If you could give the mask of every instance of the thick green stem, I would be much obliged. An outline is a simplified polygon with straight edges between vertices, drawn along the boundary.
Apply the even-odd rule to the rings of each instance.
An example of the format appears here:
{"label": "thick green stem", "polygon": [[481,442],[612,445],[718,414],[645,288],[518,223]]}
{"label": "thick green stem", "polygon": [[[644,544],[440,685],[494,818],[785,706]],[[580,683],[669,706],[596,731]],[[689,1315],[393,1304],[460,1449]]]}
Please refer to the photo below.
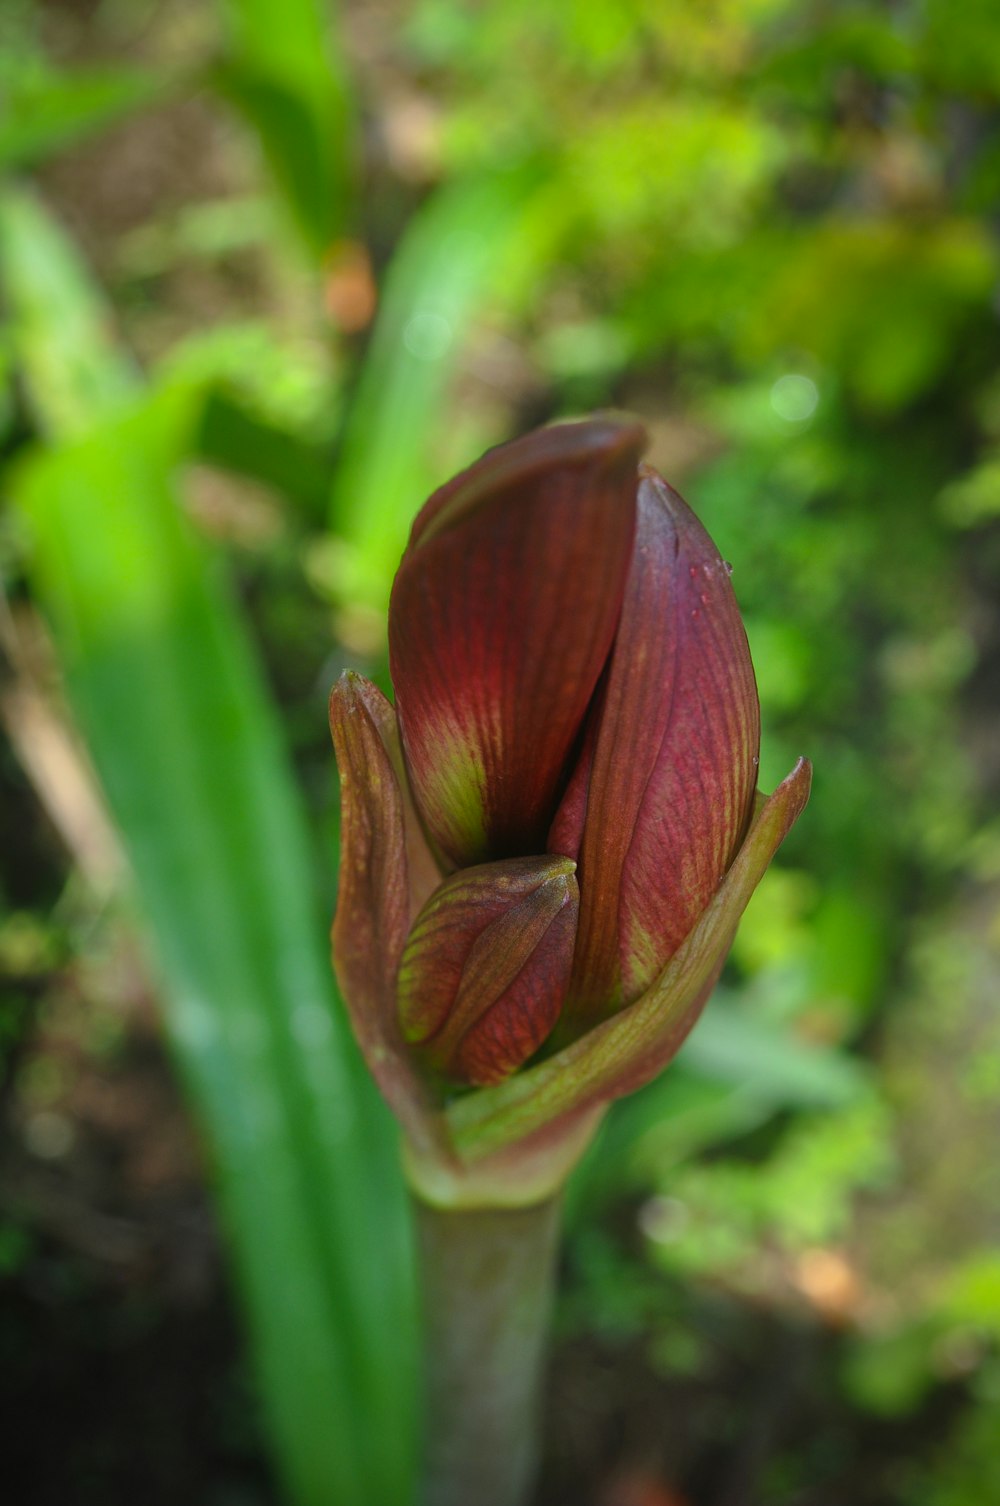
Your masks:
{"label": "thick green stem", "polygon": [[534,1481],[538,1458],[541,1386],[552,1301],[559,1220],[558,1198],[523,1209],[438,1210],[417,1200],[425,1326],[427,1400],[425,1490],[421,1506],[524,1506]]}

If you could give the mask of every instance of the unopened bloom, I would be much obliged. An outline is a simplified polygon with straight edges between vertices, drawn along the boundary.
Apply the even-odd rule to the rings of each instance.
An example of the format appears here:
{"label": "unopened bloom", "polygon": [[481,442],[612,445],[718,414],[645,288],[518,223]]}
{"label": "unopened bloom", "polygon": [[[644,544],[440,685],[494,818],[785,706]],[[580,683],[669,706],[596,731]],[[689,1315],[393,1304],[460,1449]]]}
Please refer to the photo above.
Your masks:
{"label": "unopened bloom", "polygon": [[331,696],[331,722],[342,779],[344,846],[333,953],[352,1019],[369,1063],[412,1138],[474,1159],[568,1121],[648,1079],[674,1054],[714,984],[746,900],[808,795],[808,766],[801,763],[754,819],[760,713],[750,656],[726,565],[685,501],[641,461],[645,432],[632,421],[601,419],[553,426],[495,450],[432,496],[417,517],[392,591],[388,635],[395,710],[368,681],[347,673]]}

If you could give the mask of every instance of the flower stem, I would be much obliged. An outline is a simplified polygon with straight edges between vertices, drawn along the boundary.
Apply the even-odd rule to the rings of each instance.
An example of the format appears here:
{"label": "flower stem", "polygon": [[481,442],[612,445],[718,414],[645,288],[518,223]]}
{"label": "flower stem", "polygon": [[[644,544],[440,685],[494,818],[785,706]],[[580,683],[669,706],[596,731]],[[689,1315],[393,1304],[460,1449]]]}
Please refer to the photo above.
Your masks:
{"label": "flower stem", "polygon": [[552,1301],[559,1221],[559,1199],[524,1208],[461,1210],[437,1209],[416,1200],[424,1306],[427,1394],[425,1506],[524,1506],[534,1481],[538,1460],[541,1382]]}

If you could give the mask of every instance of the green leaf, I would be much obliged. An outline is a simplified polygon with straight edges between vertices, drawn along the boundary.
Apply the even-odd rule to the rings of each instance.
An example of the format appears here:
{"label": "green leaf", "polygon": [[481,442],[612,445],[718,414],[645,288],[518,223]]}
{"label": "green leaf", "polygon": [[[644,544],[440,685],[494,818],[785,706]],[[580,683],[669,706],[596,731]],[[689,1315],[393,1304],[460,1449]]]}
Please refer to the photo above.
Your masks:
{"label": "green leaf", "polygon": [[321,259],[345,224],[352,175],[353,133],[346,77],[329,8],[319,0],[223,0],[222,11],[228,36],[227,56],[215,79],[221,91],[238,108],[257,133],[261,148],[295,223],[314,258]]}
{"label": "green leaf", "polygon": [[195,442],[199,453],[206,460],[271,487],[297,505],[305,516],[317,519],[325,509],[330,463],[322,447],[259,417],[222,387],[214,386],[206,394],[206,400]]}
{"label": "green leaf", "polygon": [[674,1063],[661,1076],[634,1095],[614,1105],[593,1147],[570,1182],[570,1217],[622,1192],[623,1186],[641,1181],[645,1168],[636,1167],[636,1149],[650,1131],[656,1133],[659,1153],[666,1142],[678,1162],[732,1136],[747,1132],[782,1110],[835,1110],[859,1103],[873,1087],[866,1069],[841,1051],[796,1040],[790,1031],[761,1020],[746,1009],[727,1001],[723,990],[718,990]]}
{"label": "green leaf", "polygon": [[4,117],[0,122],[0,168],[18,168],[32,165],[111,124],[136,109],[147,105],[165,92],[163,80],[142,70],[118,67],[114,69],[95,68],[67,73],[27,70],[9,91],[4,102]]}
{"label": "green leaf", "polygon": [[178,415],[153,402],[100,427],[77,444],[37,457],[14,478],[16,494],[32,527],[35,581],[53,623],[70,691],[127,848],[162,969],[168,1034],[212,1145],[217,1178],[280,1455],[298,1501],[405,1501],[408,1460],[406,1344],[410,1329],[403,1275],[404,1236],[399,1178],[386,1114],[356,1060],[333,996],[321,917],[313,906],[310,853],[277,728],[226,588],[196,549],[168,481]]}
{"label": "green leaf", "polygon": [[[796,246],[792,241],[774,261],[771,286],[750,313],[747,355],[758,360],[784,348],[804,350],[816,365],[834,370],[873,412],[895,413],[918,398],[941,379],[957,343],[986,318],[999,264],[996,250],[981,224],[973,219],[943,218],[929,227],[887,218],[863,220],[833,220],[811,229]],[[830,287],[838,288],[838,298],[829,298]]]}
{"label": "green leaf", "polygon": [[[429,439],[447,429],[445,408],[457,362],[473,318],[496,289],[511,255],[535,180],[533,169],[521,170],[455,183],[440,191],[412,220],[391,264],[374,333],[345,430],[331,498],[331,528],[350,546],[344,561],[343,595],[383,608],[412,518],[430,491],[445,478],[435,465]],[[450,456],[456,466],[472,460],[473,455]]]}
{"label": "green leaf", "polygon": [[139,391],[138,371],[115,343],[109,312],[78,258],[38,200],[27,193],[10,188],[0,198],[0,258],[12,347],[31,395],[36,423],[43,432],[68,436],[84,432],[94,419],[117,411]]}
{"label": "green leaf", "polygon": [[[279,727],[224,573],[194,538],[172,481],[188,446],[200,403],[199,389],[183,384],[124,403],[111,377],[120,367],[112,349],[91,362],[96,398],[88,411],[82,389],[68,407],[46,378],[60,364],[59,324],[22,322],[20,347],[36,417],[62,441],[27,457],[8,477],[8,488],[29,527],[32,583],[50,619],[70,694],[127,850],[162,978],[165,1025],[211,1156],[279,1466],[292,1498],[304,1506],[407,1506],[413,1480],[415,1340],[405,1208],[392,1123],[360,1063],[335,996],[304,813],[294,788]],[[70,302],[85,284],[67,246],[53,262],[71,275],[54,293]],[[5,207],[23,224],[32,214],[50,249],[60,238],[36,207],[23,200]],[[6,284],[24,290],[24,269],[5,260]]]}
{"label": "green leaf", "polygon": [[782,1029],[754,1017],[749,1011],[726,1004],[718,997],[706,1011],[684,1048],[684,1064],[714,1081],[748,1089],[774,1107],[835,1108],[854,1102],[865,1090],[866,1078],[861,1067],[841,1052],[796,1040],[787,1028]]}

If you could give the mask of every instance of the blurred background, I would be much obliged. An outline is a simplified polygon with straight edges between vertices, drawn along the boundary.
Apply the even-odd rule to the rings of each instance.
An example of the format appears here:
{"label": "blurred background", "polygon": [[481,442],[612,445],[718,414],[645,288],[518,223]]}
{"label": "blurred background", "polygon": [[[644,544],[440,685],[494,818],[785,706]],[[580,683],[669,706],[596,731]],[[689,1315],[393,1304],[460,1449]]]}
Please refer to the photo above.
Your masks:
{"label": "blurred background", "polygon": [[325,928],[335,893],[337,804],[324,701],[345,663],[383,676],[385,596],[412,516],[429,489],[491,444],[551,418],[613,404],[646,420],[655,464],[688,496],[734,567],[764,704],[761,786],[770,790],[802,752],[816,765],[813,800],[751,905],[717,998],[662,1081],[620,1106],[571,1187],[541,1506],[977,1506],[1000,1498],[1000,816],[1000,15],[990,0],[366,0],[5,0],[0,9],[0,837],[0,1388],[5,1467],[19,1503],[410,1506],[417,1425],[406,1223],[388,1118],[358,1070],[327,972]]}

